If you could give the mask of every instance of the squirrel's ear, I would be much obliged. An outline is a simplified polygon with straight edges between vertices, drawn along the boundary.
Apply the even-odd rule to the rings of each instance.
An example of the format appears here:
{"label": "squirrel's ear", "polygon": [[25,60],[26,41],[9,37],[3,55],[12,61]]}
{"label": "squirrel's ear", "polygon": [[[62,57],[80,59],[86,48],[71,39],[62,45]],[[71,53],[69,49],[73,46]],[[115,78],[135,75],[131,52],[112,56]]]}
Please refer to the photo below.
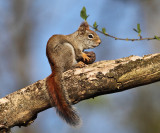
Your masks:
{"label": "squirrel's ear", "polygon": [[86,31],[87,30],[89,29],[89,26],[87,22],[86,21],[82,23],[79,28],[78,31],[80,35],[83,35]]}

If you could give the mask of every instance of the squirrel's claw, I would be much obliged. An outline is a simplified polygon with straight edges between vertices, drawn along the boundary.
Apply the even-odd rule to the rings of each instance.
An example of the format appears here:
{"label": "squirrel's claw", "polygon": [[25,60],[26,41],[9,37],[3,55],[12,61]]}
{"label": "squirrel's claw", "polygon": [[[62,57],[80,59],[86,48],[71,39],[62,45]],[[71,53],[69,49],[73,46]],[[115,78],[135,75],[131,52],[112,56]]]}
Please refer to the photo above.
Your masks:
{"label": "squirrel's claw", "polygon": [[83,60],[89,62],[90,58],[88,57],[86,53],[82,53],[82,56]]}
{"label": "squirrel's claw", "polygon": [[82,68],[88,65],[86,65],[86,64],[81,61],[77,63],[74,67],[75,68]]}

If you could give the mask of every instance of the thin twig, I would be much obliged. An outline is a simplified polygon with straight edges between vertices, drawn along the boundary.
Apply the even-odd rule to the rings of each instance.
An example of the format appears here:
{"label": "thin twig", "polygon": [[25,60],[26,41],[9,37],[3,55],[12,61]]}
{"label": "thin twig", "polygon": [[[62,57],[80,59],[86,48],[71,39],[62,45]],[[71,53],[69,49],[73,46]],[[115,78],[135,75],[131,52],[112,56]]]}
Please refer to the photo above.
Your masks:
{"label": "thin twig", "polygon": [[91,29],[92,28],[96,30],[94,31],[97,31],[102,34],[106,36],[110,37],[116,40],[120,40],[131,41],[135,41],[148,40],[157,40],[157,38],[156,37],[148,38],[144,38],[140,37],[138,40],[138,38],[136,39],[122,38],[116,37],[107,33],[103,33],[102,31],[98,30],[98,28],[95,29],[95,28],[94,27],[90,25]]}

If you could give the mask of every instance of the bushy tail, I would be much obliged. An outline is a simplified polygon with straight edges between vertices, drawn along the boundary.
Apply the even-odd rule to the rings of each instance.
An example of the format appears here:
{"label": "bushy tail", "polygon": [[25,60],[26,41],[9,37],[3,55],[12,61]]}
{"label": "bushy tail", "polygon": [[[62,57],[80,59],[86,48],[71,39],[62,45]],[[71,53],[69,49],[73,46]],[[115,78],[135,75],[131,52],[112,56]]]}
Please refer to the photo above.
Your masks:
{"label": "bushy tail", "polygon": [[51,99],[52,104],[54,104],[56,108],[56,110],[60,117],[65,120],[68,124],[74,127],[76,127],[80,125],[81,121],[78,115],[77,116],[77,112],[74,109],[69,103],[67,99],[64,91],[61,87],[61,77],[62,73],[60,72],[55,71],[55,72],[53,71],[51,75],[47,78],[47,83],[48,89]]}

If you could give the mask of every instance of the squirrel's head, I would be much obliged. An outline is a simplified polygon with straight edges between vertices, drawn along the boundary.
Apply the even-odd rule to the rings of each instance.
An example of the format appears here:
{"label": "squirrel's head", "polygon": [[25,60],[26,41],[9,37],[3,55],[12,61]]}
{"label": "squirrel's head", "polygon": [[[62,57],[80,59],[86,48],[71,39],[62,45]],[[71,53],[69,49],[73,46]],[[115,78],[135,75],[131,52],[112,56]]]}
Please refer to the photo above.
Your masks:
{"label": "squirrel's head", "polygon": [[83,22],[80,26],[78,30],[78,36],[79,40],[83,40],[82,45],[83,49],[87,49],[96,47],[101,43],[101,39],[99,37],[95,32],[89,29],[89,26],[87,22],[85,22],[87,21]]}

